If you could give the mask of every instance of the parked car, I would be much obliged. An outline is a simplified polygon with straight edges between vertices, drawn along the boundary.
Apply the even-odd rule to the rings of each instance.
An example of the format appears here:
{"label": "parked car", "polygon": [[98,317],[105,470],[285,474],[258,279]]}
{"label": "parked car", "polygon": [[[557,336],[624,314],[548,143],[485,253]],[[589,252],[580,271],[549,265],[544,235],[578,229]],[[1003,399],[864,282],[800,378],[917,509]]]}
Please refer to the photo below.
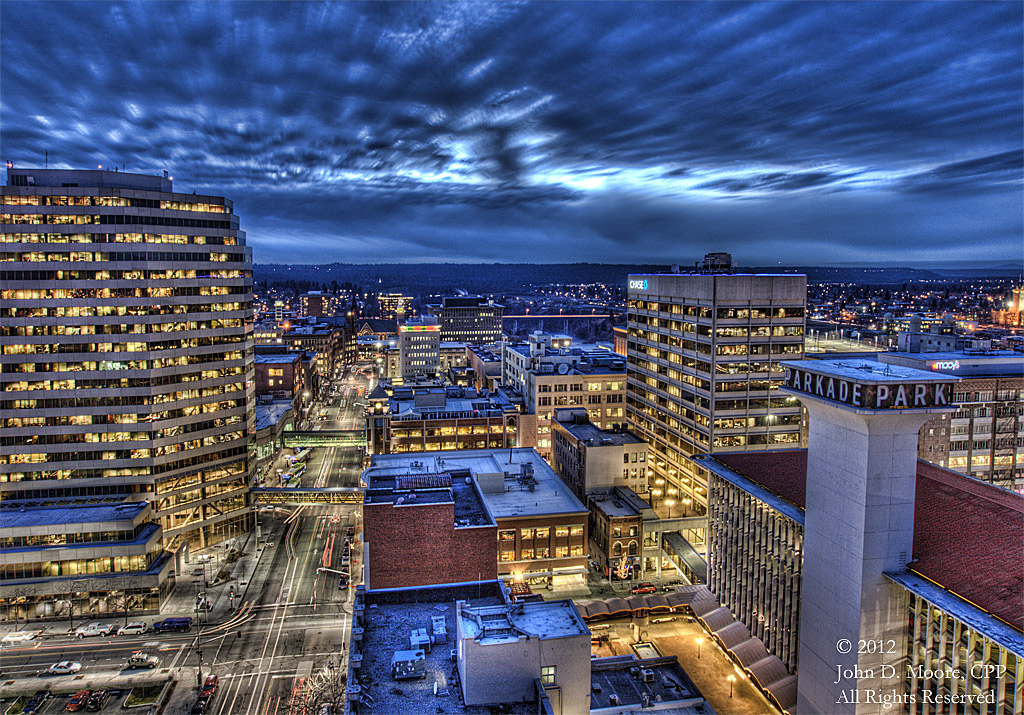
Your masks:
{"label": "parked car", "polygon": [[86,707],[88,711],[98,711],[103,709],[110,697],[109,691],[103,690],[98,690],[92,692],[87,702]]}
{"label": "parked car", "polygon": [[209,703],[209,699],[207,698],[200,697],[193,706],[190,711],[190,715],[202,715],[207,712],[207,707]]}
{"label": "parked car", "polygon": [[4,636],[0,641],[4,644],[13,644],[31,641],[35,639],[39,635],[40,631],[27,631],[15,631]]}
{"label": "parked car", "polygon": [[24,714],[30,714],[37,713],[43,705],[45,700],[50,694],[48,690],[39,690],[32,695],[22,708],[21,712]]}
{"label": "parked car", "polygon": [[652,583],[644,582],[636,585],[631,588],[631,594],[636,595],[652,593],[658,591]]}
{"label": "parked car", "polygon": [[340,576],[338,584],[338,589],[341,590],[347,588],[350,579],[346,576]]}
{"label": "parked car", "polygon": [[145,633],[148,629],[148,625],[144,622],[132,622],[118,629],[118,635],[135,635]]}
{"label": "parked car", "polygon": [[159,659],[155,656],[144,653],[139,650],[129,656],[125,669],[136,669],[145,668],[154,669],[159,663]]}
{"label": "parked car", "polygon": [[99,622],[91,622],[76,629],[75,633],[76,637],[81,638],[92,636],[109,636],[115,629],[114,624],[106,624]]}
{"label": "parked car", "polygon": [[186,631],[190,630],[192,619],[189,617],[171,617],[153,624],[152,628],[154,633],[160,633],[170,631]]}
{"label": "parked car", "polygon": [[662,589],[667,592],[674,592],[676,587],[680,585],[684,585],[685,582],[681,581],[672,581],[665,583],[662,587]]}
{"label": "parked car", "polygon": [[66,712],[77,712],[85,708],[90,695],[90,690],[80,690],[72,696],[65,708]]}
{"label": "parked car", "polygon": [[52,665],[47,669],[46,673],[50,675],[67,675],[76,673],[81,670],[81,664],[77,662],[67,661],[62,661]]}
{"label": "parked car", "polygon": [[217,689],[219,681],[219,676],[212,674],[205,679],[199,695],[200,698],[210,698],[213,696]]}

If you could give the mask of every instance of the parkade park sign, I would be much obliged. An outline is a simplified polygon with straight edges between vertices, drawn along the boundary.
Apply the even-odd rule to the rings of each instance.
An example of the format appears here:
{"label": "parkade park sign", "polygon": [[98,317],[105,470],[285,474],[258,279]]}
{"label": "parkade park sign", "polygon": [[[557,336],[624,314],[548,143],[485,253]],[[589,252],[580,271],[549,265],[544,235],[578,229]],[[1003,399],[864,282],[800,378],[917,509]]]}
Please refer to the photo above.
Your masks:
{"label": "parkade park sign", "polygon": [[953,384],[958,380],[917,382],[909,380],[888,383],[875,380],[861,382],[844,376],[826,374],[788,367],[784,385],[796,392],[864,409],[919,409],[952,406],[951,395]]}

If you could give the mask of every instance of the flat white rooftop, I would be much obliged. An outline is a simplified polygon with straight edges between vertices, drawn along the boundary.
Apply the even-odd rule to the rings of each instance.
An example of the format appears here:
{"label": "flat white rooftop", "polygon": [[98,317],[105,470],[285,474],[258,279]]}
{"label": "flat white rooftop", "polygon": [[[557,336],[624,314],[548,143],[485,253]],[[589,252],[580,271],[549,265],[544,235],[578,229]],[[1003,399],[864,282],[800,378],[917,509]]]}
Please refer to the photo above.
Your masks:
{"label": "flat white rooftop", "polygon": [[823,359],[817,360],[782,361],[780,364],[787,368],[793,368],[812,373],[862,383],[878,383],[885,384],[897,382],[954,382],[956,378],[946,374],[932,372],[899,365],[884,363],[875,360],[855,358],[834,360]]}
{"label": "flat white rooftop", "polygon": [[514,479],[503,479],[504,490],[491,492],[481,484],[484,500],[489,511],[495,519],[554,514],[577,513],[588,514],[587,509],[532,447],[507,449],[467,450],[407,453],[373,456],[373,465],[366,471],[370,475],[436,474],[456,470],[468,470],[479,480],[481,475],[507,475],[514,477],[520,475],[522,463],[533,464],[534,491],[530,491]]}
{"label": "flat white rooftop", "polygon": [[589,635],[589,630],[571,600],[566,599],[555,601],[525,602],[509,606],[461,607],[458,612],[462,632],[465,636],[485,642],[499,642],[505,640],[517,640],[519,634],[544,639]]}

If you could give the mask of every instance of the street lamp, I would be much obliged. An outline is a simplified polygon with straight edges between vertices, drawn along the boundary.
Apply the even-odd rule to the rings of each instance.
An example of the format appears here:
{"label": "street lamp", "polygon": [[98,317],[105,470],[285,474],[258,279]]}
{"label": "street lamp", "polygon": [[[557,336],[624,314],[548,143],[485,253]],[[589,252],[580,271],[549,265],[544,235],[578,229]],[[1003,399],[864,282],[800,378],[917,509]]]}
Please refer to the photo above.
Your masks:
{"label": "street lamp", "polygon": [[703,642],[703,638],[701,637],[696,637],[698,659],[700,659],[701,655],[700,656],[701,650],[701,645]]}
{"label": "street lamp", "polygon": [[734,675],[730,674],[727,678],[730,684],[730,698],[732,698],[734,693],[734,684],[736,679]]}

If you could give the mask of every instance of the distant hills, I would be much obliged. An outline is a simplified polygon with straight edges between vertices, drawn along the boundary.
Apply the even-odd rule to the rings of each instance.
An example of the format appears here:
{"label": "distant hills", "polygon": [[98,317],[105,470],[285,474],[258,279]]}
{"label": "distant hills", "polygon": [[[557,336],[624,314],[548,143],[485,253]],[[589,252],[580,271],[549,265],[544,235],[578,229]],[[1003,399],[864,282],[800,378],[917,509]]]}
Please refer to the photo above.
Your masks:
{"label": "distant hills", "polygon": [[[446,263],[424,264],[349,264],[334,263],[314,265],[256,264],[254,279],[260,283],[292,283],[300,290],[353,284],[370,291],[404,291],[416,294],[451,293],[461,289],[471,293],[508,293],[522,291],[526,286],[562,283],[625,283],[629,273],[652,273],[669,272],[670,266],[662,264],[639,265],[583,263],[561,264],[466,264]],[[806,273],[810,282],[845,282],[876,285],[948,279],[1014,278],[1020,274],[1021,266],[1007,264],[991,268],[965,267],[920,268],[900,267],[887,268],[798,266],[740,267],[743,272]]]}

